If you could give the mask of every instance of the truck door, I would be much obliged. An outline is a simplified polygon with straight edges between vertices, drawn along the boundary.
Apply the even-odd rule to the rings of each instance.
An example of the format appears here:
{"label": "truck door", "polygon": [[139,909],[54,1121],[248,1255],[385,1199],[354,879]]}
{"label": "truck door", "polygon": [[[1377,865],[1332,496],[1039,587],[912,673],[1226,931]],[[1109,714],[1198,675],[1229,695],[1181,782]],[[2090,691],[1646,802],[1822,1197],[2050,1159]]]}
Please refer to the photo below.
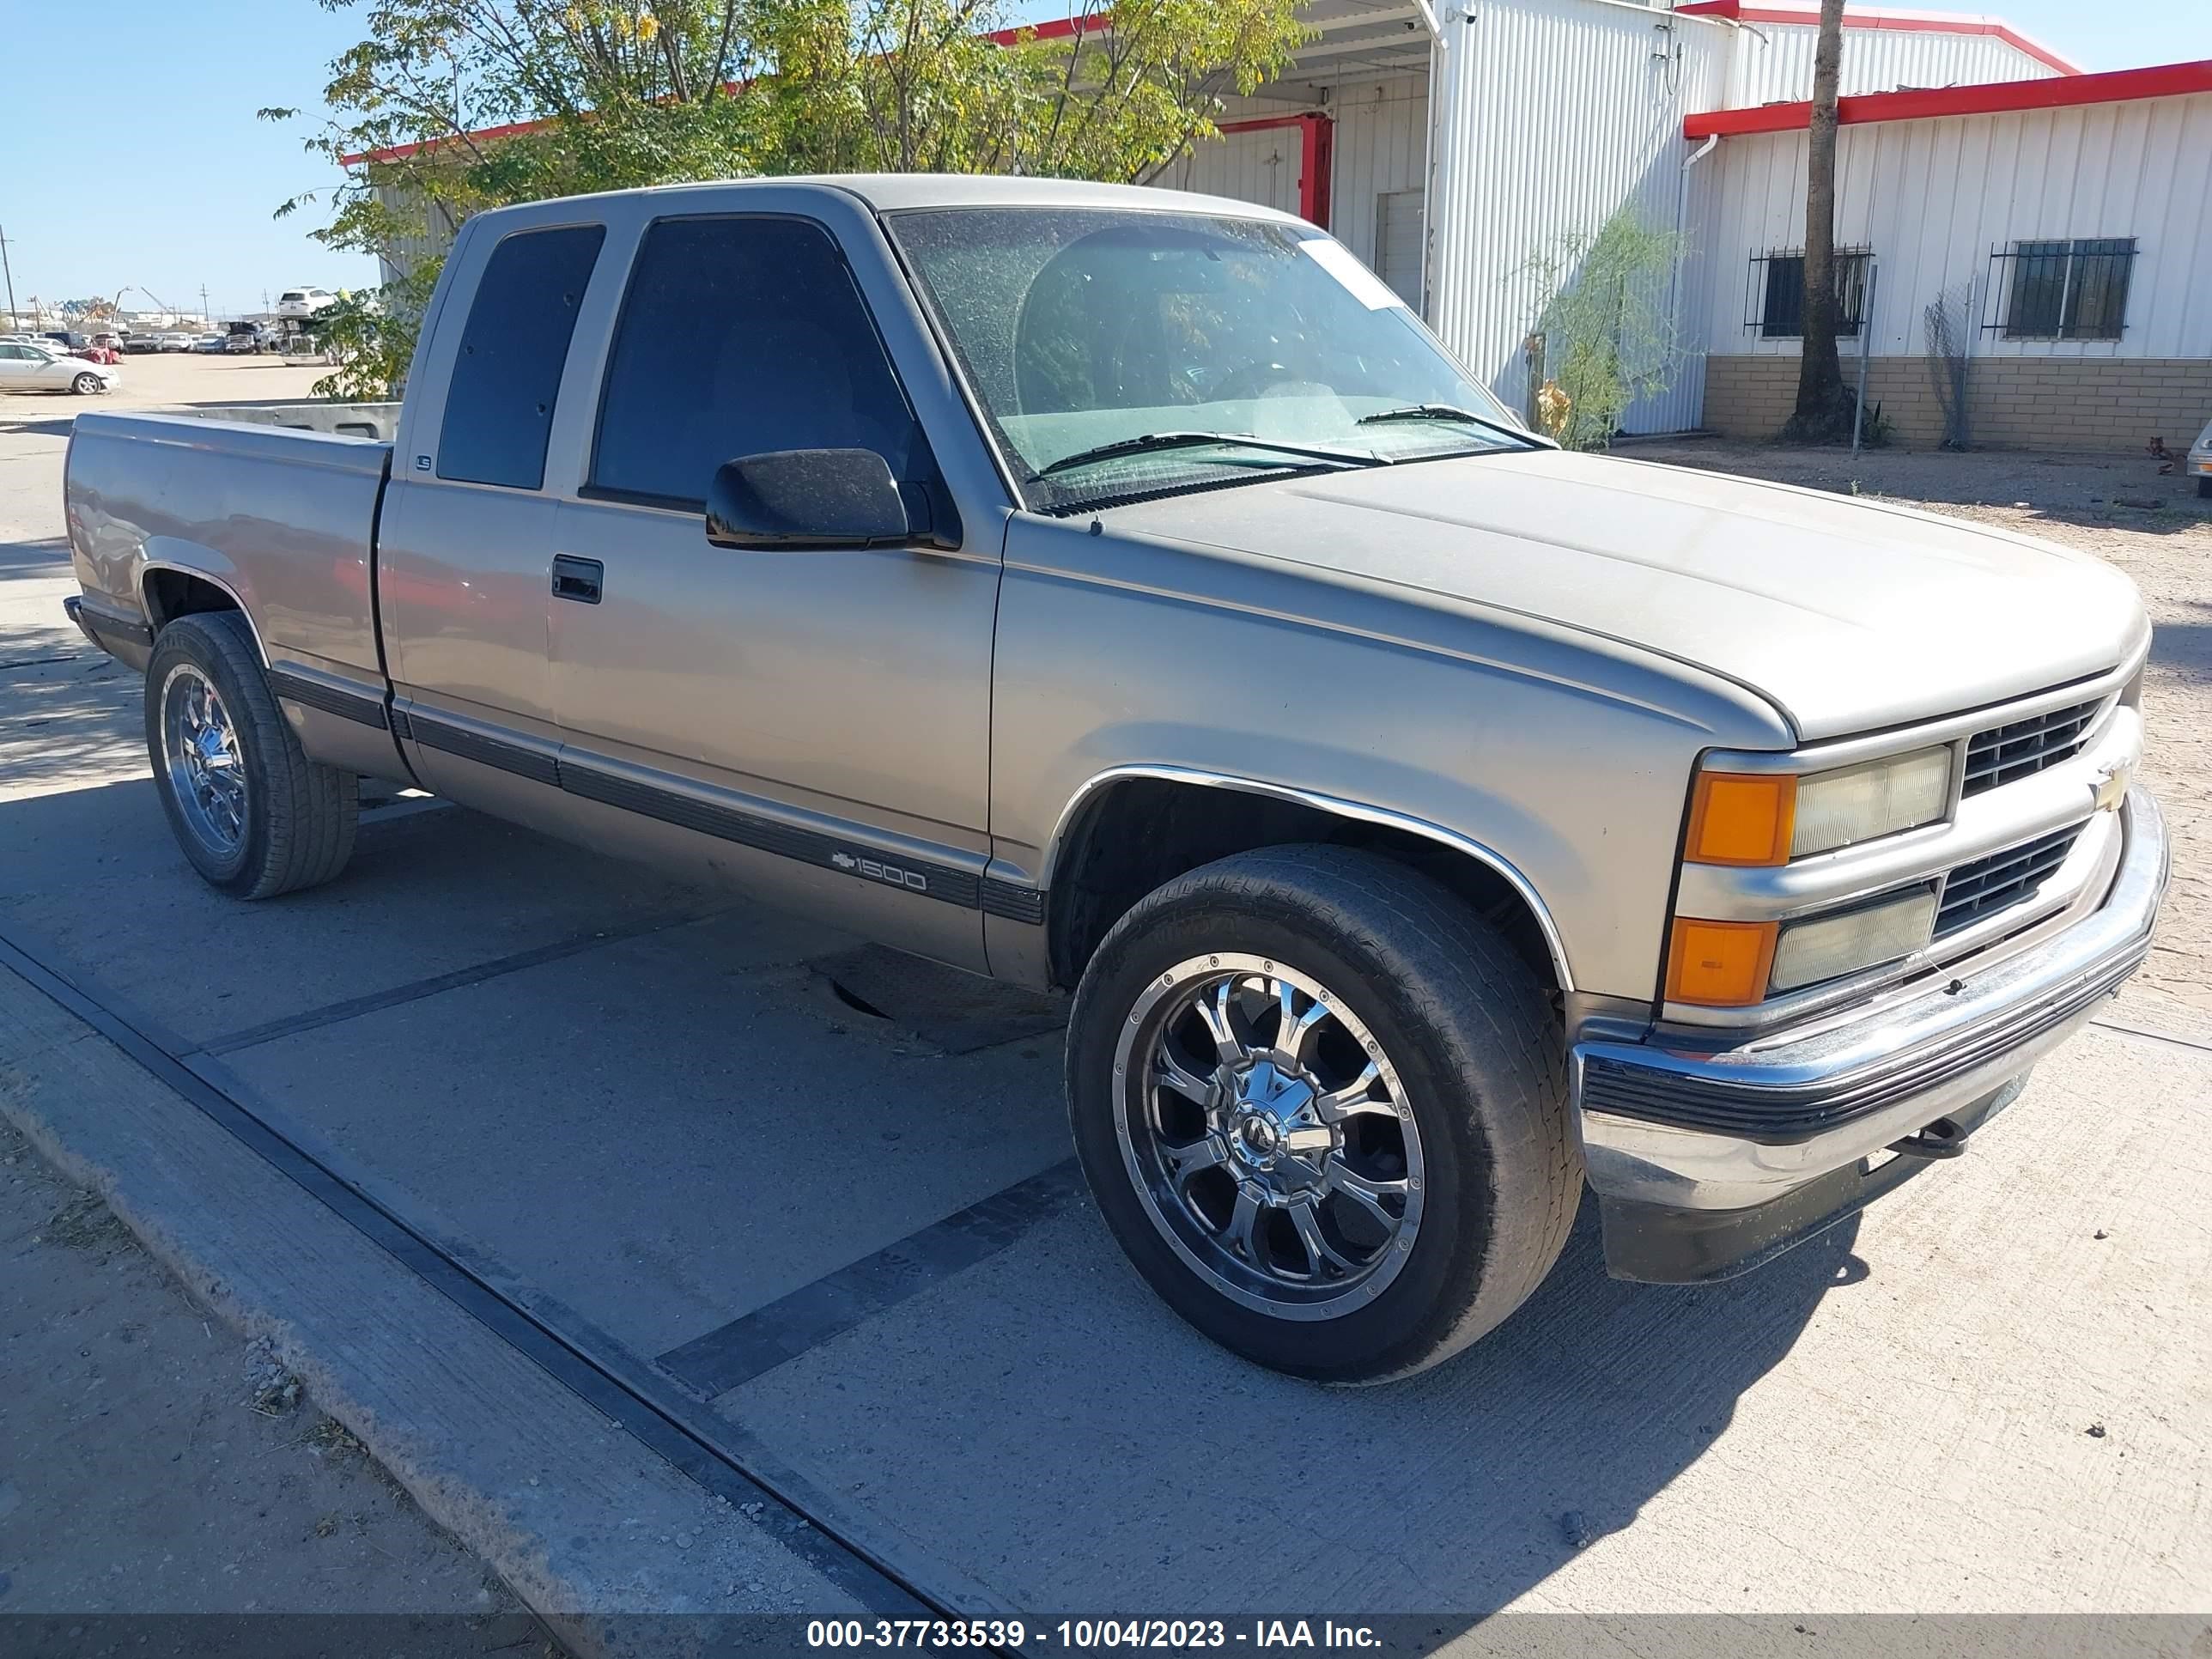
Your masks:
{"label": "truck door", "polygon": [[417,774],[432,790],[489,810],[534,817],[557,802],[555,733],[545,644],[556,501],[544,492],[547,450],[575,322],[606,236],[600,223],[525,224],[495,239],[464,239],[453,256],[459,264],[409,394],[378,526],[378,609],[398,732]]}
{"label": "truck door", "polygon": [[1000,524],[971,524],[957,547],[761,551],[720,549],[705,540],[702,509],[709,480],[726,460],[782,449],[862,447],[883,454],[908,498],[952,514],[927,440],[856,273],[824,223],[799,213],[736,212],[664,216],[646,222],[611,333],[580,485],[560,511],[550,629],[552,705],[561,732],[562,788],[602,804],[604,827],[625,831],[641,852],[681,844],[744,884],[938,959],[981,967],[992,635],[1000,572]]}

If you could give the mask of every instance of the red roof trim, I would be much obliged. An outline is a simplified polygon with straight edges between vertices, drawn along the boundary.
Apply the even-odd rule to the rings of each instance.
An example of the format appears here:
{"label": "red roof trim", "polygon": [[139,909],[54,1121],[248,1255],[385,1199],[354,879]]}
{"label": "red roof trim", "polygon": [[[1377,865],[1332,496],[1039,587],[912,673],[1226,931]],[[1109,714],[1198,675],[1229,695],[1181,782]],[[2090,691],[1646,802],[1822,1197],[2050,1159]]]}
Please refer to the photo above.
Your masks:
{"label": "red roof trim", "polygon": [[[1844,22],[1850,28],[1992,36],[2063,76],[2082,74],[2079,66],[1997,18],[1973,15],[1872,9],[1846,10]],[[1752,24],[1816,27],[1819,20],[1817,7],[1801,9],[1734,0],[1695,0],[1674,9],[1682,15],[1719,17]]]}
{"label": "red roof trim", "polygon": [[1101,13],[1079,18],[1066,17],[994,31],[983,35],[983,39],[1002,46],[1017,44],[1025,32],[1034,40],[1045,40],[1068,38],[1084,33],[1101,33],[1109,29],[1110,19],[1109,14]]}
{"label": "red roof trim", "polygon": [[[427,140],[340,156],[341,166],[350,167],[363,161],[375,163],[406,159],[418,154],[436,149],[460,140],[452,138]],[[541,119],[507,124],[475,131],[463,136],[471,141],[494,140],[541,130],[553,125],[550,119]]]}
{"label": "red roof trim", "polygon": [[[1845,97],[1838,100],[1838,119],[1844,125],[1995,113],[2212,93],[2212,58],[2179,64],[2089,75]],[[1806,130],[1810,125],[1811,103],[1801,101],[1692,114],[1684,121],[1685,137],[1693,139]]]}

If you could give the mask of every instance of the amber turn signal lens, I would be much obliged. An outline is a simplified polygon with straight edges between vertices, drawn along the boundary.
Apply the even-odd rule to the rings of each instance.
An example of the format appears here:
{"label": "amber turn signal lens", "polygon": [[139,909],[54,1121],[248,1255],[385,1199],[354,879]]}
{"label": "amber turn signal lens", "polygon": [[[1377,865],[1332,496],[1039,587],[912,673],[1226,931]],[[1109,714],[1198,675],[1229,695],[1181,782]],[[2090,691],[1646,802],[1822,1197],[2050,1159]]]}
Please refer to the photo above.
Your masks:
{"label": "amber turn signal lens", "polygon": [[1673,922],[1665,994],[1668,1001],[1706,1006],[1744,1006],[1760,1002],[1766,994],[1778,932],[1778,922],[1737,922],[1678,918]]}
{"label": "amber turn signal lens", "polygon": [[1791,849],[1797,780],[1794,775],[1703,772],[1698,775],[1693,791],[1685,858],[1691,862],[1747,866],[1781,865],[1788,860]]}

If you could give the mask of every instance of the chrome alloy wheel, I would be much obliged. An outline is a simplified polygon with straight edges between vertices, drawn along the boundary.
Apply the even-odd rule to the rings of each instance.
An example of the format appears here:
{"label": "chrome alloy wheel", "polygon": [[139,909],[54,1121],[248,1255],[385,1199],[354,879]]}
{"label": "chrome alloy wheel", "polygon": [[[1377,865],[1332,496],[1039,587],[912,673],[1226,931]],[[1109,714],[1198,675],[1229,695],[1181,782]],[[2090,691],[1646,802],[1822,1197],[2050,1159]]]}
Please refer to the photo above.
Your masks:
{"label": "chrome alloy wheel", "polygon": [[208,849],[225,858],[235,853],[245,838],[247,811],[247,779],[234,727],[216,688],[197,666],[181,662],[171,670],[161,690],[161,728],[164,759],[173,793],[191,832]]}
{"label": "chrome alloy wheel", "polygon": [[1184,1262],[1236,1303],[1282,1319],[1322,1321],[1368,1305],[1400,1273],[1412,1250],[1422,1218],[1424,1169],[1419,1131],[1392,1062],[1366,1027],[1325,987],[1288,965],[1254,956],[1224,953],[1191,958],[1153,978],[1124,1023],[1115,1053],[1116,1129],[1126,1167],[1151,1219]]}

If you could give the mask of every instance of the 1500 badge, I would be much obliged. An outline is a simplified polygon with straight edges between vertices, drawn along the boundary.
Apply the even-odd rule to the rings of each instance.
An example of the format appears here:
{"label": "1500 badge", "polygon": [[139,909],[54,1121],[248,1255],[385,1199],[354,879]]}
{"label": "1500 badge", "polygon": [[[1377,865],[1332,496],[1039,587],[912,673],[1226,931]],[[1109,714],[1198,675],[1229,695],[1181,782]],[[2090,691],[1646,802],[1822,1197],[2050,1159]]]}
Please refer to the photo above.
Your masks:
{"label": "1500 badge", "polygon": [[842,851],[832,854],[830,861],[837,869],[919,893],[928,891],[927,878],[918,872],[872,859],[855,856]]}

